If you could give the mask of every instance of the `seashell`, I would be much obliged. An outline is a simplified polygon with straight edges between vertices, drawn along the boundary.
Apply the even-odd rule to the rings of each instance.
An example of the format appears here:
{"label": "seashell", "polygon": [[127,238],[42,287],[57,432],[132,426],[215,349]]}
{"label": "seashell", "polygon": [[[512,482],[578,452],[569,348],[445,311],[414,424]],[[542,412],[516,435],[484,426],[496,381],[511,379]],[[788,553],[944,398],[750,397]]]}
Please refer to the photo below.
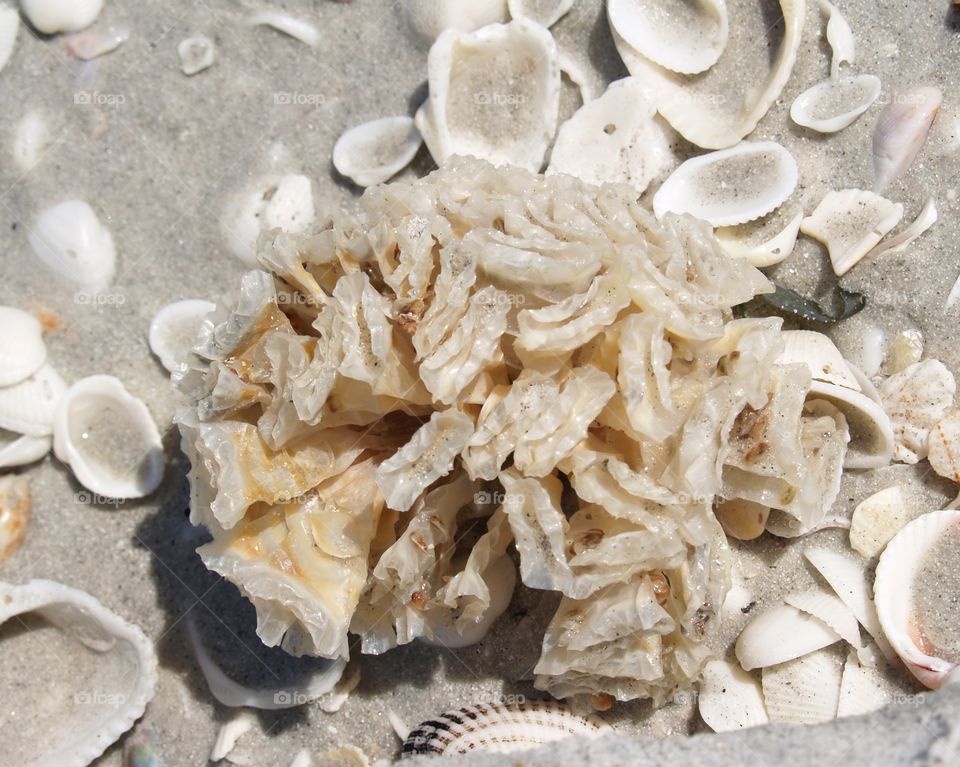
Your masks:
{"label": "seashell", "polygon": [[914,364],[883,381],[879,388],[883,404],[893,426],[896,445],[894,456],[895,460],[913,464],[927,456],[930,431],[952,406],[956,389],[956,382],[951,372],[938,360],[928,359]]}
{"label": "seashell", "polygon": [[177,49],[181,64],[181,71],[188,76],[192,76],[212,66],[216,57],[216,50],[215,45],[211,39],[205,35],[199,34],[183,39],[178,45]]}
{"label": "seashell", "polygon": [[828,0],[820,0],[819,5],[822,13],[826,15],[828,19],[826,33],[827,39],[832,51],[831,70],[831,79],[835,80],[839,78],[841,65],[845,63],[853,63],[855,56],[855,41],[852,30],[846,20],[836,7]]}
{"label": "seashell", "polygon": [[405,741],[409,734],[411,729],[393,709],[388,707],[387,712],[387,718],[390,725],[394,732],[401,741]]}
{"label": "seashell", "polygon": [[303,748],[296,753],[293,760],[288,767],[312,767],[312,759],[309,749]]}
{"label": "seashell", "polygon": [[256,245],[261,232],[274,228],[293,234],[304,231],[313,221],[315,216],[311,182],[305,175],[289,174],[283,176],[267,175],[256,180],[253,185],[236,194],[227,204],[221,220],[221,229],[232,252],[241,260],[252,265],[256,265]]}
{"label": "seashell", "polygon": [[874,191],[881,194],[890,183],[909,168],[925,142],[930,128],[942,101],[942,93],[938,88],[927,86],[896,95],[878,116],[873,136]]}
{"label": "seashell", "polygon": [[558,60],[562,75],[566,76],[579,90],[581,106],[597,98],[594,85],[594,78],[580,59],[562,50],[558,50]]}
{"label": "seashell", "polygon": [[828,650],[821,650],[772,667],[764,668],[762,674],[762,687],[764,699],[771,722],[785,722],[801,724],[812,724],[836,719],[842,679],[842,663],[835,653]]}
{"label": "seashell", "polygon": [[45,34],[54,34],[60,32],[76,32],[92,24],[102,10],[103,0],[21,0],[20,5],[22,11],[35,29]]}
{"label": "seashell", "polygon": [[758,244],[748,244],[745,238],[738,236],[739,227],[720,227],[715,232],[718,242],[729,255],[736,258],[744,258],[755,267],[761,268],[771,266],[784,261],[793,252],[804,213],[800,210],[779,233]]}
{"label": "seashell", "polygon": [[314,25],[285,13],[274,11],[263,11],[252,15],[246,18],[245,22],[246,26],[268,26],[311,47],[316,47],[320,41],[320,32]]}
{"label": "seashell", "polygon": [[755,616],[741,633],[735,645],[736,656],[745,671],[776,665],[798,658],[840,641],[840,635],[821,620],[788,604],[780,604]]}
{"label": "seashell", "polygon": [[863,648],[857,619],[847,606],[836,596],[830,591],[822,588],[810,591],[791,594],[785,597],[785,603],[820,620],[852,647],[856,649]]}
{"label": "seashell", "polygon": [[417,153],[422,143],[422,139],[413,119],[405,116],[383,118],[359,125],[345,132],[337,141],[333,150],[333,165],[340,174],[349,178],[362,188],[386,182],[409,164]]}
{"label": "seashell", "polygon": [[699,712],[704,722],[715,732],[735,731],[769,722],[760,685],[754,677],[735,664],[720,660],[712,660],[704,668],[697,699]]}
{"label": "seashell", "polygon": [[31,511],[31,497],[29,483],[26,477],[15,475],[2,475],[0,479],[0,563],[20,547],[25,539]]}
{"label": "seashell", "polygon": [[805,218],[801,224],[801,232],[818,240],[827,247],[834,272],[838,276],[843,276],[865,256],[881,240],[884,235],[895,227],[903,216],[903,205],[892,202],[874,193],[858,189],[848,189],[840,191],[830,191],[821,201],[810,217]]}
{"label": "seashell", "polygon": [[914,363],[919,362],[923,355],[924,345],[923,337],[920,331],[915,328],[899,332],[890,342],[884,364],[884,371],[888,376],[901,372]]}
{"label": "seashell", "polygon": [[739,540],[753,540],[757,538],[764,532],[770,511],[770,507],[746,499],[732,499],[723,502],[717,506],[715,513],[725,532],[729,535]]}
{"label": "seashell", "polygon": [[863,74],[827,80],[816,84],[799,95],[791,105],[790,114],[792,120],[797,124],[825,134],[837,132],[849,126],[875,102],[881,93],[881,81],[875,75]]}
{"label": "seashell", "polygon": [[[0,584],[0,623],[29,613],[36,614],[61,632],[65,640],[74,640],[81,645],[83,654],[99,657],[99,672],[87,680],[86,687],[71,695],[64,690],[58,691],[60,703],[55,721],[51,721],[42,744],[27,740],[12,739],[5,746],[5,760],[23,767],[84,767],[93,761],[135,723],[154,695],[157,679],[157,660],[153,645],[140,629],[122,619],[89,594],[53,581],[32,580],[22,585]],[[9,707],[19,706],[16,701],[4,700]],[[62,651],[58,642],[56,656],[60,657]],[[64,676],[65,685],[72,678]]]}
{"label": "seashell", "polygon": [[884,675],[878,669],[859,664],[855,653],[850,652],[844,666],[837,709],[837,718],[866,714],[881,708],[892,700]]}
{"label": "seashell", "polygon": [[933,198],[929,198],[917,218],[900,232],[888,238],[883,240],[870,251],[866,256],[871,257],[886,253],[898,253],[904,250],[932,226],[938,219],[939,215]]}
{"label": "seashell", "polygon": [[[775,42],[769,39],[768,31],[771,20],[765,18],[754,34],[739,34],[715,67],[696,77],[683,76],[658,66],[626,42],[615,29],[611,30],[618,51],[631,75],[642,76],[652,89],[659,113],[687,140],[705,149],[720,149],[732,146],[751,133],[779,96],[791,73],[797,56],[805,12],[805,0],[781,0],[780,7],[783,20],[783,31],[775,52],[770,51]],[[745,61],[762,65],[765,70],[762,75],[744,77],[743,65]],[[730,93],[730,83],[744,83],[735,93]]]}
{"label": "seashell", "polygon": [[49,268],[59,276],[85,290],[96,293],[105,289],[113,279],[115,267],[116,251],[110,232],[101,224],[91,207],[85,202],[78,200],[69,200],[48,208],[41,212],[29,234],[29,241],[36,256]]}
{"label": "seashell", "polygon": [[17,122],[13,144],[13,158],[18,168],[24,172],[32,170],[39,161],[41,155],[49,143],[49,136],[43,116],[38,111],[29,111]]}
{"label": "seashell", "polygon": [[526,18],[545,27],[550,27],[566,14],[573,5],[574,0],[506,0],[511,18]]}
{"label": "seashell", "polygon": [[960,484],[960,410],[953,409],[937,422],[930,431],[928,450],[928,459],[931,467],[938,474]]}
{"label": "seashell", "polygon": [[209,761],[214,762],[227,758],[234,748],[241,737],[255,727],[257,723],[257,718],[251,711],[244,709],[236,713],[226,722],[219,729],[216,740],[209,756]]}
{"label": "seashell", "polygon": [[404,757],[420,754],[451,755],[483,751],[497,753],[507,753],[533,748],[539,745],[575,736],[584,737],[598,737],[612,730],[608,725],[593,715],[583,716],[575,715],[565,705],[552,701],[528,701],[515,705],[504,705],[496,703],[479,704],[448,711],[415,727],[405,740],[401,751]]}
{"label": "seashell", "polygon": [[608,19],[613,30],[634,50],[659,66],[680,74],[696,74],[704,71],[716,63],[726,46],[729,30],[725,0],[710,0],[694,3],[665,2],[665,0],[609,0],[607,4]]}
{"label": "seashell", "polygon": [[42,334],[42,328],[38,320],[32,315],[22,310],[6,306],[0,306],[0,387],[10,386],[21,382],[36,372],[46,360],[47,353]]}
{"label": "seashell", "polygon": [[369,758],[359,747],[351,745],[341,747],[327,750],[319,756],[321,765],[328,767],[372,767]]}
{"label": "seashell", "polygon": [[899,530],[912,518],[907,508],[902,486],[893,486],[873,494],[857,505],[852,515],[850,531],[850,544],[852,549],[869,560],[878,555]]}
{"label": "seashell", "polygon": [[411,25],[423,38],[432,41],[439,37],[442,32],[450,29],[460,32],[471,32],[487,25],[506,21],[508,15],[507,0],[406,0],[401,5],[407,15]]}
{"label": "seashell", "polygon": [[886,349],[886,338],[883,329],[877,326],[871,326],[865,330],[860,340],[859,349],[854,350],[856,364],[868,379],[878,375],[884,361]]}
{"label": "seashell", "polygon": [[94,493],[110,498],[138,498],[150,494],[159,484],[164,474],[164,455],[160,435],[147,407],[140,399],[132,396],[117,378],[105,375],[94,375],[75,382],[66,392],[57,407],[54,419],[54,451],[57,458],[70,467],[79,482]]}
{"label": "seashell", "polygon": [[149,347],[169,372],[175,372],[185,367],[194,346],[197,342],[200,329],[207,315],[216,309],[216,304],[208,301],[193,299],[186,299],[169,304],[158,311],[151,322],[148,334]]}
{"label": "seashell", "polygon": [[960,663],[960,644],[956,606],[958,562],[960,558],[960,511],[945,510],[925,514],[907,524],[889,543],[881,556],[877,567],[874,588],[877,612],[884,634],[897,654],[916,678],[930,689],[938,689],[947,677]]}
{"label": "seashell", "polygon": [[960,298],[960,277],[959,275],[949,294],[945,306],[945,310],[951,310]]}
{"label": "seashell", "polygon": [[103,30],[89,30],[71,35],[64,39],[64,47],[71,56],[82,61],[89,61],[114,51],[130,38],[130,29],[125,26],[110,26]]}
{"label": "seashell", "polygon": [[437,164],[456,154],[473,155],[499,165],[512,164],[537,172],[542,166],[547,149],[556,131],[559,108],[560,70],[556,45],[548,30],[524,18],[503,25],[493,24],[471,33],[460,33],[450,30],[440,36],[431,48],[428,60],[429,98],[416,114],[416,124]]}
{"label": "seashell", "polygon": [[19,28],[19,14],[16,9],[4,3],[0,7],[0,70],[2,70],[8,62],[13,53]]}
{"label": "seashell", "polygon": [[44,363],[33,375],[18,384],[0,389],[0,429],[11,431],[35,437],[42,437],[52,434],[55,409],[66,390],[63,380],[48,363]]}
{"label": "seashell", "polygon": [[586,103],[560,127],[552,152],[547,174],[564,173],[575,176],[591,184],[627,183],[642,193],[652,180],[661,176],[674,165],[674,160],[668,126],[657,119],[655,106],[646,96],[647,89],[639,78],[628,77],[611,84],[602,96]]}
{"label": "seashell", "polygon": [[318,700],[319,707],[326,713],[335,713],[340,710],[349,698],[350,693],[354,691],[358,685],[361,679],[361,673],[358,667],[348,676],[344,675],[337,683],[333,690],[321,696]]}
{"label": "seashell", "polygon": [[791,195],[797,184],[799,176],[796,162],[791,153],[775,141],[743,142],[732,148],[701,155],[687,160],[668,177],[652,199],[656,217],[661,218],[668,212],[688,213],[715,226],[731,226],[760,218],[777,208]]}
{"label": "seashell", "polygon": [[0,468],[8,468],[30,464],[43,458],[50,450],[53,440],[48,436],[37,437],[26,435],[16,435],[6,431],[0,430]]}

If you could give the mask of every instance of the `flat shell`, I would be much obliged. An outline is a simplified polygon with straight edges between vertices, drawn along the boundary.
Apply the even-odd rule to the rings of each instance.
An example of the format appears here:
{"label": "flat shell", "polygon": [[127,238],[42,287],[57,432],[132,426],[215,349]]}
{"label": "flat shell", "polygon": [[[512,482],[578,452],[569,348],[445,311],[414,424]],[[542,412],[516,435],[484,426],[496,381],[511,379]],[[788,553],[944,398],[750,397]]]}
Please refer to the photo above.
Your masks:
{"label": "flat shell", "polygon": [[878,555],[893,537],[912,517],[902,487],[896,485],[875,493],[862,501],[855,508],[851,519],[850,536],[851,548],[862,556],[869,559]]}
{"label": "flat shell", "polygon": [[839,641],[841,636],[819,619],[788,604],[781,604],[756,615],[740,635],[736,644],[736,656],[745,670],[776,665],[798,658]]}

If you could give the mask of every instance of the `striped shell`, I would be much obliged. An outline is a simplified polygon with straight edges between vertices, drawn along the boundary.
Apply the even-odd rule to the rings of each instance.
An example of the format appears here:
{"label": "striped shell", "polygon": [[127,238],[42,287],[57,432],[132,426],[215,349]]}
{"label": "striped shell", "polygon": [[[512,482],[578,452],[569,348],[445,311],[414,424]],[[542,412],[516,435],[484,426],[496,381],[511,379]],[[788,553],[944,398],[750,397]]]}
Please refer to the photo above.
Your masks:
{"label": "striped shell", "polygon": [[435,718],[424,722],[410,732],[403,745],[403,757],[421,754],[463,754],[475,751],[504,753],[533,748],[542,744],[572,736],[600,736],[612,730],[608,725],[596,717],[575,715],[565,705],[552,701],[529,701],[515,705],[506,705],[497,703],[479,704],[448,711]]}

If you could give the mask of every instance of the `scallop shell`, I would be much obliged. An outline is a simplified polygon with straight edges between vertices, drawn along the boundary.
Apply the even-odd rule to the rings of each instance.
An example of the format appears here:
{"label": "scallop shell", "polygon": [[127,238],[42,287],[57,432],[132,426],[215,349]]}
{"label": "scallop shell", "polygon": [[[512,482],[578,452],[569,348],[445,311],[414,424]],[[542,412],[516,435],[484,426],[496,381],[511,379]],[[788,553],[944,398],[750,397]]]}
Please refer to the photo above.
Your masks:
{"label": "scallop shell", "polygon": [[931,467],[938,474],[960,484],[960,410],[954,409],[938,421],[930,431],[928,447],[928,459]]}
{"label": "scallop shell", "polygon": [[185,367],[194,346],[197,342],[198,334],[206,316],[217,308],[215,303],[197,299],[186,299],[169,304],[158,311],[151,322],[148,334],[149,347],[169,372],[175,372]]}
{"label": "scallop shell", "polygon": [[91,207],[85,202],[78,200],[68,200],[41,211],[29,235],[29,241],[34,252],[40,261],[62,278],[84,290],[96,293],[105,289],[113,279],[115,269],[116,251],[110,232],[101,224]]}
{"label": "scallop shell", "polygon": [[[878,617],[884,633],[894,650],[914,676],[928,688],[938,689],[948,674],[958,667],[958,663],[935,655],[936,650],[917,623],[918,618],[915,605],[918,572],[922,569],[926,557],[934,546],[950,541],[953,561],[944,563],[944,570],[950,569],[960,552],[960,511],[946,510],[925,514],[907,524],[890,542],[881,556],[876,572],[874,591]],[[938,608],[954,617],[951,641],[955,641],[957,624],[955,603],[958,595],[945,586],[944,593],[936,595],[942,603]],[[956,573],[952,572],[952,583],[956,584]]]}
{"label": "scallop shell", "polygon": [[892,700],[887,682],[883,673],[877,669],[862,665],[857,661],[855,653],[851,652],[845,663],[841,682],[837,713],[837,718],[866,714],[881,708]]}
{"label": "scallop shell", "polygon": [[776,209],[791,195],[797,184],[799,176],[796,161],[787,149],[775,142],[743,142],[732,148],[701,155],[687,160],[668,177],[653,198],[653,208],[658,218],[662,218],[667,212],[688,213],[715,226],[730,226],[757,219]]}
{"label": "scallop shell", "polygon": [[893,425],[896,446],[893,459],[913,464],[927,456],[930,432],[936,424],[952,407],[956,390],[956,382],[950,370],[938,360],[926,359],[912,365],[901,372],[887,378],[879,387],[883,405]]}
{"label": "scallop shell", "polygon": [[38,320],[27,312],[8,306],[0,306],[0,387],[10,386],[21,382],[36,372],[45,361],[47,353],[42,334],[42,328]]}
{"label": "scallop shell", "polygon": [[854,510],[851,520],[850,535],[850,544],[852,549],[869,560],[878,555],[894,536],[911,518],[903,492],[903,488],[899,486],[892,486],[876,493],[863,500]]}
{"label": "scallop shell", "polygon": [[26,435],[17,435],[0,429],[0,468],[8,468],[30,464],[43,458],[49,451],[52,445],[52,439],[48,436],[37,437]]}
{"label": "scallop shell", "polygon": [[545,27],[550,27],[566,14],[573,7],[574,0],[508,0],[507,5],[512,18],[527,18]]}
{"label": "scallop shell", "polygon": [[49,363],[44,363],[35,373],[25,380],[12,386],[0,388],[0,429],[11,431],[35,437],[43,437],[52,434],[55,409],[66,390],[64,382]]}
{"label": "scallop shell", "polygon": [[398,173],[410,163],[419,150],[422,140],[412,118],[404,116],[382,118],[359,125],[347,131],[339,138],[334,147],[332,160],[335,168],[340,174],[349,178],[362,187],[371,186],[385,182]]}
{"label": "scallop shell", "polygon": [[735,648],[736,657],[746,671],[780,664],[798,658],[840,641],[841,636],[821,620],[788,604],[779,604],[755,616],[738,637]]}
{"label": "scallop shell", "polygon": [[847,189],[828,193],[810,216],[801,222],[801,232],[818,240],[827,247],[834,272],[838,276],[843,276],[854,266],[890,231],[899,223],[903,214],[903,206],[871,192],[858,189]]}
{"label": "scallop shell", "polygon": [[912,164],[923,145],[942,102],[943,94],[937,87],[921,87],[908,92],[896,94],[878,117],[873,136],[874,191],[880,193]]}
{"label": "scallop shell", "polygon": [[5,4],[0,5],[0,71],[4,68],[12,55],[14,49],[19,28],[19,14],[16,9]]}
{"label": "scallop shell", "polygon": [[708,0],[692,3],[669,0],[608,0],[607,13],[611,27],[631,48],[659,66],[680,74],[695,74],[705,71],[718,61],[726,46],[729,31],[726,4],[723,0]]}
{"label": "scallop shell", "polygon": [[81,645],[79,652],[101,655],[105,672],[89,680],[85,689],[78,689],[72,695],[66,691],[79,683],[68,675],[63,678],[64,689],[55,692],[34,690],[34,694],[58,695],[59,704],[42,743],[7,738],[4,756],[22,767],[83,767],[98,757],[140,718],[154,694],[157,680],[157,660],[153,645],[140,629],[117,616],[89,594],[49,580],[33,580],[23,585],[0,584],[0,623],[32,612]]}
{"label": "scallop shell", "polygon": [[898,253],[904,250],[937,222],[939,216],[934,199],[929,197],[920,213],[914,221],[897,234],[883,240],[868,253],[867,257],[874,257],[883,253]]}
{"label": "scallop shell", "polygon": [[507,17],[507,0],[405,0],[401,5],[415,31],[427,40],[433,41],[443,32],[450,29],[462,32],[470,32],[487,25],[505,21]]}
{"label": "scallop shell", "polygon": [[48,35],[60,32],[76,32],[92,24],[102,10],[103,0],[21,0],[20,5],[22,11],[36,30]]}
{"label": "scallop shell", "polygon": [[29,483],[26,477],[14,475],[0,476],[0,563],[18,549],[25,539],[31,511],[31,499]]}
{"label": "scallop shell", "polygon": [[769,722],[760,685],[754,677],[735,664],[720,660],[712,660],[704,668],[697,699],[699,712],[704,722],[715,732],[735,731]]}
{"label": "scallop shell", "polygon": [[828,80],[816,84],[799,95],[791,105],[790,114],[792,120],[797,124],[825,134],[837,132],[850,125],[876,101],[881,92],[881,81],[875,75],[863,74]]}
{"label": "scallop shell", "polygon": [[771,722],[785,722],[801,724],[812,724],[836,719],[842,679],[842,663],[833,651],[822,650],[763,670],[762,685],[764,699]]}
{"label": "scallop shell", "polygon": [[138,498],[153,492],[161,481],[164,469],[163,447],[158,430],[145,404],[130,394],[117,378],[105,375],[95,375],[77,381],[66,391],[57,408],[54,420],[54,451],[58,459],[70,466],[78,481],[92,492],[107,498]]}
{"label": "scallop shell", "polygon": [[586,737],[597,737],[611,731],[610,727],[596,716],[579,716],[572,713],[567,706],[553,701],[528,701],[515,705],[504,705],[497,703],[478,704],[448,711],[415,727],[404,741],[402,752],[404,757],[420,754],[453,755],[480,751],[507,753],[533,748],[539,745],[573,736]]}
{"label": "scallop shell", "polygon": [[831,71],[831,77],[834,81],[839,78],[841,65],[845,63],[853,63],[855,56],[855,42],[852,30],[846,20],[836,7],[827,0],[819,0],[820,9],[827,17],[827,25],[826,34],[828,42],[832,50]]}
{"label": "scallop shell", "polygon": [[529,20],[521,19],[504,25],[493,24],[471,33],[460,33],[450,30],[442,34],[431,48],[428,61],[429,98],[416,114],[416,123],[435,161],[440,164],[455,154],[476,156],[496,164],[513,164],[535,172],[542,166],[547,149],[556,131],[559,110],[560,70],[556,45],[549,31]]}
{"label": "scallop shell", "polygon": [[745,238],[738,235],[739,227],[720,227],[715,232],[718,242],[729,255],[736,258],[745,258],[754,266],[760,268],[771,266],[781,262],[791,255],[794,249],[804,212],[800,211],[787,223],[783,229],[765,241],[755,244],[748,244]]}

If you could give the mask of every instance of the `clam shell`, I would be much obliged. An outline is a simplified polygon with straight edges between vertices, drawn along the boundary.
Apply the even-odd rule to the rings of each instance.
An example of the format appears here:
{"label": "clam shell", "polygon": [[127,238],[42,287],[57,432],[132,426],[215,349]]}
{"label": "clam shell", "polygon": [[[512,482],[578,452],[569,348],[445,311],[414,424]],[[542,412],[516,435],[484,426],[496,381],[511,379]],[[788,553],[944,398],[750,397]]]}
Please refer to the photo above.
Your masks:
{"label": "clam shell", "polygon": [[608,0],[607,12],[610,25],[631,48],[659,66],[680,74],[696,74],[710,68],[719,58],[726,46],[729,30],[725,0],[706,0],[702,2],[690,3],[673,0]]}
{"label": "clam shell", "polygon": [[208,301],[193,299],[185,299],[167,305],[158,311],[151,322],[148,333],[148,340],[150,348],[168,371],[175,372],[185,367],[194,346],[197,342],[198,334],[206,316],[216,309],[216,304]]}
{"label": "clam shell", "polygon": [[929,443],[929,435],[934,426],[952,407],[956,390],[956,382],[950,370],[938,360],[928,359],[911,365],[901,372],[887,378],[880,386],[881,400],[893,426],[896,445],[893,459],[913,464],[926,457]]}
{"label": "clam shell", "polygon": [[515,705],[505,705],[497,703],[477,704],[446,712],[417,726],[410,732],[403,745],[402,752],[404,757],[420,754],[453,755],[480,751],[507,753],[533,748],[542,744],[574,736],[597,737],[611,731],[610,727],[596,716],[579,716],[572,713],[567,706],[553,701],[528,701]]}
{"label": "clam shell", "polygon": [[20,5],[22,11],[36,30],[48,35],[60,32],[76,32],[92,24],[101,11],[103,0],[21,0]]}
{"label": "clam shell", "polygon": [[404,168],[411,162],[422,144],[422,139],[412,118],[404,116],[382,118],[359,125],[347,131],[339,138],[334,147],[332,160],[335,168],[340,174],[349,178],[362,187],[371,186],[385,182]]}
{"label": "clam shell", "polygon": [[50,436],[44,436],[38,437],[26,435],[17,435],[4,431],[0,435],[0,468],[8,468],[30,464],[43,458],[49,451],[52,445],[52,440]]}
{"label": "clam shell", "polygon": [[29,235],[29,242],[37,258],[60,277],[82,289],[95,293],[103,291],[112,281],[115,269],[116,251],[110,232],[101,224],[91,207],[85,202],[78,200],[69,200],[47,208],[39,214]]}
{"label": "clam shell", "polygon": [[685,162],[671,174],[656,193],[653,200],[654,212],[661,219],[667,212],[688,213],[715,226],[731,226],[760,218],[777,208],[791,195],[797,184],[799,176],[796,162],[788,150],[775,141],[744,142],[732,148],[695,157]]}
{"label": "clam shell", "polygon": [[736,642],[735,653],[742,667],[747,671],[779,664],[798,658],[835,643],[841,639],[840,635],[821,620],[788,604],[780,604],[757,615],[741,633]]}
{"label": "clam shell", "polygon": [[11,431],[35,437],[43,437],[52,434],[55,409],[66,390],[64,382],[49,363],[44,363],[33,375],[18,384],[0,389],[0,429]]}
{"label": "clam shell", "polygon": [[29,483],[26,477],[14,475],[0,476],[0,563],[4,560],[17,549],[18,549],[25,539],[31,511],[31,497]]}
{"label": "clam shell", "polygon": [[145,404],[130,394],[119,380],[112,376],[94,375],[77,381],[66,391],[57,408],[54,419],[54,451],[58,459],[70,466],[78,481],[91,491],[107,498],[138,498],[153,492],[161,481],[164,469],[163,447],[158,430]]}
{"label": "clam shell", "polygon": [[782,230],[763,242],[756,244],[749,244],[742,238],[738,236],[738,227],[722,227],[717,229],[715,233],[718,241],[726,252],[733,257],[746,259],[754,266],[760,268],[771,266],[783,261],[791,255],[794,249],[804,212],[800,211],[788,222]]}
{"label": "clam shell", "polygon": [[785,722],[801,724],[812,724],[836,719],[842,679],[842,662],[833,651],[822,650],[763,670],[762,685],[764,699],[771,722]]}
{"label": "clam shell", "polygon": [[220,221],[222,232],[230,249],[237,258],[251,265],[257,265],[256,245],[262,231],[278,228],[285,232],[297,234],[303,231],[314,221],[315,213],[311,183],[308,177],[298,174],[277,175],[267,174],[233,195],[228,201]]}
{"label": "clam shell", "polygon": [[930,431],[928,447],[928,459],[931,466],[938,474],[960,484],[960,410],[954,409],[938,421]]}
{"label": "clam shell", "polygon": [[912,518],[907,508],[902,486],[892,486],[870,496],[857,505],[851,518],[850,539],[851,548],[863,557],[870,559],[878,555],[899,530]]}
{"label": "clam shell", "polygon": [[512,18],[527,18],[545,27],[550,27],[566,14],[573,5],[574,0],[508,0],[507,5]]}
{"label": "clam shell", "polygon": [[5,4],[0,5],[0,70],[2,70],[9,60],[13,52],[19,27],[19,14],[15,8]]}
{"label": "clam shell", "polygon": [[404,0],[401,6],[414,30],[425,39],[433,41],[443,32],[450,29],[462,32],[470,32],[490,24],[507,21],[507,0]]}
{"label": "clam shell", "polygon": [[[960,510],[945,510],[928,513],[912,521],[902,528],[886,547],[877,566],[874,591],[879,622],[890,645],[915,677],[928,688],[937,689],[957,666],[956,662],[930,654],[936,651],[925,638],[921,627],[917,625],[916,594],[918,574],[932,548],[946,540],[952,541],[951,553],[955,560],[960,553]],[[957,624],[955,608],[956,593],[949,593],[956,582],[955,561],[944,563],[944,571],[953,569],[952,584],[943,583],[942,609],[949,611],[954,615],[954,630]],[[926,644],[926,651],[921,647]]]}
{"label": "clam shell", "polygon": [[923,145],[944,97],[937,87],[921,87],[904,93],[898,93],[878,116],[873,136],[874,190],[879,194],[896,178],[900,176],[913,162]]}
{"label": "clam shell", "polygon": [[157,661],[153,645],[140,629],[117,616],[89,594],[52,581],[33,580],[23,585],[0,584],[0,623],[32,612],[83,646],[77,650],[103,656],[104,673],[90,680],[85,689],[78,689],[72,694],[67,691],[78,682],[65,675],[64,689],[57,691],[34,690],[35,695],[57,695],[60,702],[42,743],[34,743],[6,736],[5,757],[22,767],[84,767],[99,756],[141,717],[154,692],[157,680]]}
{"label": "clam shell", "polygon": [[720,660],[714,660],[705,665],[699,689],[698,707],[702,720],[715,732],[727,732],[769,723],[760,684],[754,677],[735,664]]}
{"label": "clam shell", "polygon": [[35,317],[28,313],[12,307],[0,306],[0,387],[10,386],[21,382],[37,371],[46,360],[47,352],[42,336],[42,327]]}
{"label": "clam shell", "polygon": [[881,81],[875,75],[863,74],[828,80],[816,84],[799,95],[791,105],[790,116],[795,123],[821,133],[835,133],[850,125],[874,103],[881,93]]}

